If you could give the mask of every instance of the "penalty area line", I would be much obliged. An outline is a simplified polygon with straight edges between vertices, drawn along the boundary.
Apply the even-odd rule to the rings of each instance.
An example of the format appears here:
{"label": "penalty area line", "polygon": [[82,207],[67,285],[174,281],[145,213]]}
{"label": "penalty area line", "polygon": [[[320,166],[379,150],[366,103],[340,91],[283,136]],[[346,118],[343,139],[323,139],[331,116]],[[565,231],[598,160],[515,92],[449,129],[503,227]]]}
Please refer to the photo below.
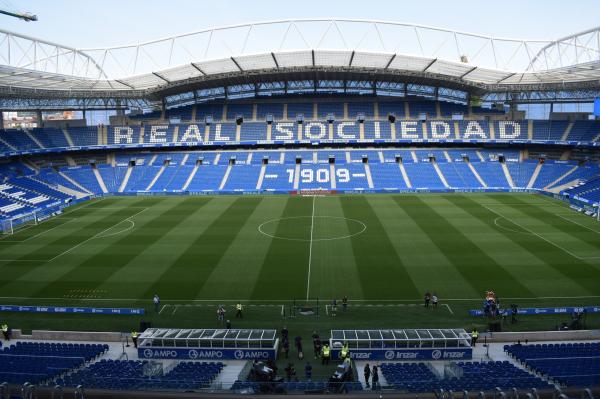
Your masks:
{"label": "penalty area line", "polygon": [[600,259],[600,256],[581,257],[567,249],[535,232],[525,227],[511,219],[495,211],[487,206],[482,205],[484,208],[500,217],[501,217],[519,227],[529,233],[534,235],[544,241],[561,250],[565,253],[577,259],[585,261],[586,260],[596,259]]}
{"label": "penalty area line", "polygon": [[444,305],[453,316],[454,314],[454,313],[452,309],[449,304],[444,304]]}
{"label": "penalty area line", "polygon": [[147,210],[149,208],[145,208],[132,215],[127,217],[105,229],[104,230],[85,240],[68,249],[48,260],[47,262],[51,262],[56,259],[64,255],[69,253],[87,242],[100,237],[103,237],[103,234],[118,225],[136,216]]}

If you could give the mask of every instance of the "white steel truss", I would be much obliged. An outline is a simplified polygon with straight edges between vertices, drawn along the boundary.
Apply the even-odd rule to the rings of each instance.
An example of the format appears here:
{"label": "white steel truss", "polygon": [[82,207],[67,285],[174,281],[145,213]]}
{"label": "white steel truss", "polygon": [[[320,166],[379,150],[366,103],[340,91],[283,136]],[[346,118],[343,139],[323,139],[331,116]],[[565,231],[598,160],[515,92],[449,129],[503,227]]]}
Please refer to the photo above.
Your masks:
{"label": "white steel truss", "polygon": [[504,38],[423,25],[388,21],[333,18],[262,21],[206,29],[145,42],[112,47],[76,49],[39,39],[0,30],[0,82],[0,86],[63,90],[110,90],[114,91],[153,90],[179,82],[254,71],[278,70],[294,68],[324,68],[369,69],[452,78],[472,85],[511,86],[600,81],[600,27],[581,32],[558,40]]}

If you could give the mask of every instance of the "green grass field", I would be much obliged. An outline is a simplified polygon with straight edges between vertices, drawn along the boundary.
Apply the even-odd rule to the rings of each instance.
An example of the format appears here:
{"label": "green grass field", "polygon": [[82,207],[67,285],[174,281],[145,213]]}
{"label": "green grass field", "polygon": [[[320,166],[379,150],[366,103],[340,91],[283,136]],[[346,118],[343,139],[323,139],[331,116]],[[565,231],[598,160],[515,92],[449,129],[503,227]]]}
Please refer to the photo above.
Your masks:
{"label": "green grass field", "polygon": [[[600,305],[600,223],[575,213],[559,202],[541,196],[522,194],[374,195],[311,197],[266,196],[176,197],[115,197],[92,201],[67,210],[63,215],[0,239],[0,304],[13,304],[146,307],[151,314],[143,317],[83,315],[0,314],[13,328],[105,330],[129,331],[142,319],[150,320],[158,327],[215,327],[215,308],[220,302],[230,306],[239,300],[247,304],[244,321],[233,320],[234,327],[280,328],[283,323],[304,333],[313,329],[411,327],[458,327],[485,326],[485,320],[469,318],[467,309],[480,307],[485,290],[494,289],[506,304],[551,306]],[[528,316],[508,329],[550,329],[569,316]],[[294,298],[299,303],[320,301],[320,317],[304,317],[282,320]],[[349,311],[334,318],[327,315],[325,305],[345,295],[351,300]],[[426,311],[419,305],[425,291],[437,293],[443,305],[435,311]],[[152,312],[151,297],[158,292],[164,306],[160,314]],[[600,327],[600,317],[588,315],[588,326]]]}

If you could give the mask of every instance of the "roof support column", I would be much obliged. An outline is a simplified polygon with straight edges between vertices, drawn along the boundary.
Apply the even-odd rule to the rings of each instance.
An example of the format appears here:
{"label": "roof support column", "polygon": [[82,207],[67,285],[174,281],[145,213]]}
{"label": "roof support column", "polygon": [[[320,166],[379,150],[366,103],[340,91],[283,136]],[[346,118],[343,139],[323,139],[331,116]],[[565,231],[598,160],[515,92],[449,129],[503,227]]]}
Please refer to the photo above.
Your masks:
{"label": "roof support column", "polygon": [[2,111],[0,111],[0,129],[3,129],[4,127],[4,123],[3,116],[4,112]]}
{"label": "roof support column", "polygon": [[43,122],[42,111],[38,109],[37,111],[36,109],[36,122],[38,127],[43,127]]}

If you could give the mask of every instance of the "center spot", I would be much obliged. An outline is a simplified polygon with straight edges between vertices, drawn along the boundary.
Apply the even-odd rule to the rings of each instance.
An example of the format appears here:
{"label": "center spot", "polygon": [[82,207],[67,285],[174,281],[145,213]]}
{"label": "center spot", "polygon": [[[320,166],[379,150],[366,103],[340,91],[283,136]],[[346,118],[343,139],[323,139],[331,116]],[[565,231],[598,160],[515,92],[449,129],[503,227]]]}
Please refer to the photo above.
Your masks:
{"label": "center spot", "polygon": [[362,222],[358,220],[349,218],[330,216],[296,216],[269,220],[263,223],[258,228],[259,232],[271,238],[296,241],[311,241],[311,229],[312,231],[312,241],[326,241],[344,239],[352,237],[363,233],[366,229],[366,225]]}

